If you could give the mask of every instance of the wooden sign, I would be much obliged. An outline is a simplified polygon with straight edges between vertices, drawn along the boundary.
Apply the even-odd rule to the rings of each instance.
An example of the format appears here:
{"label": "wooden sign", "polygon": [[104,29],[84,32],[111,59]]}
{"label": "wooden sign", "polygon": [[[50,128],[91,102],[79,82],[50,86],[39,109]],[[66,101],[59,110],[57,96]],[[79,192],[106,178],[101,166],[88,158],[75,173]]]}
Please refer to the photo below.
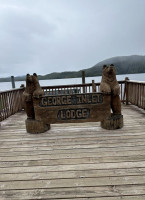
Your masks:
{"label": "wooden sign", "polygon": [[43,96],[38,99],[34,99],[34,103],[35,117],[36,120],[42,121],[47,124],[58,123],[66,123],[74,122],[72,123],[81,122],[86,122],[93,121],[91,122],[101,121],[105,118],[110,115],[110,95],[105,95],[102,93],[88,93],[84,94],[77,94],[67,95],[47,96]]}

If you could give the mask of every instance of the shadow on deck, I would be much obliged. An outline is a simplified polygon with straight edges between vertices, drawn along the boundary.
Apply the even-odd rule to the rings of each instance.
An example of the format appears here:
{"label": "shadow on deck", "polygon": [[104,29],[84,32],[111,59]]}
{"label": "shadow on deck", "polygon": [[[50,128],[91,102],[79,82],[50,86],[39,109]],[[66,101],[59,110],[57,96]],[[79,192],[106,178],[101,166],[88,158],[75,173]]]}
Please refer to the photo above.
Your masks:
{"label": "shadow on deck", "polygon": [[34,135],[26,133],[24,121],[27,116],[22,112],[17,113],[1,123],[0,134],[0,199],[74,199],[80,200],[84,199],[99,200],[145,200],[145,111],[132,106],[123,106],[124,124],[123,128],[119,130],[110,131],[102,129],[99,123],[65,124],[59,124],[51,125],[51,130],[45,133]]}

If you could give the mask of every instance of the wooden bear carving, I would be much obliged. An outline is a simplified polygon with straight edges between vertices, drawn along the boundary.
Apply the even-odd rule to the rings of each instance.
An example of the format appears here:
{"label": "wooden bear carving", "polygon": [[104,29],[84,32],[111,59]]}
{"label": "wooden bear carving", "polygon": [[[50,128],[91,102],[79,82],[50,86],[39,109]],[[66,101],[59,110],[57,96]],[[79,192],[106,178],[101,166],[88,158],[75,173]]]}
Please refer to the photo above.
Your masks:
{"label": "wooden bear carving", "polygon": [[44,94],[44,93],[40,86],[37,76],[37,75],[35,72],[33,75],[27,74],[26,77],[26,87],[24,92],[23,95],[25,103],[25,109],[27,114],[27,118],[30,119],[35,119],[34,107],[33,102],[33,98],[40,98],[38,97]]}
{"label": "wooden bear carving", "polygon": [[120,87],[117,81],[116,76],[116,72],[113,64],[112,64],[109,66],[104,65],[103,68],[102,78],[100,86],[100,91],[106,94],[112,93],[111,94],[111,107],[113,114],[121,114],[121,103],[119,95],[120,95]]}

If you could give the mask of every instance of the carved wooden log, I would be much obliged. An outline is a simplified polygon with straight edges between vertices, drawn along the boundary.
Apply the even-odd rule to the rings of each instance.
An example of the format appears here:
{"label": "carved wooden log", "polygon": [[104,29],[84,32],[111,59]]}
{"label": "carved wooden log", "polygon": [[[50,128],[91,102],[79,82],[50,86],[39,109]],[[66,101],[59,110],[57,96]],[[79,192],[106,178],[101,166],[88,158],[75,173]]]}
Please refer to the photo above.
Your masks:
{"label": "carved wooden log", "polygon": [[42,121],[38,121],[33,119],[27,119],[26,121],[25,119],[26,129],[28,133],[34,133],[32,134],[42,133],[50,129],[50,124],[46,124]]}
{"label": "carved wooden log", "polygon": [[119,129],[123,127],[123,115],[119,114],[110,114],[112,115],[101,122],[101,127],[105,129],[110,130]]}

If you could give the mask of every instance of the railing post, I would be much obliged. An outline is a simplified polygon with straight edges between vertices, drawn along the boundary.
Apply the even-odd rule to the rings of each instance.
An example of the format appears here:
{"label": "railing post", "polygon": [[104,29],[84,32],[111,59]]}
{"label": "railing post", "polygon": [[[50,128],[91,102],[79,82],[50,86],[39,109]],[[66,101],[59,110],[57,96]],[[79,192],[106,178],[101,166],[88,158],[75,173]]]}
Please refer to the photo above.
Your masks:
{"label": "railing post", "polygon": [[[85,84],[85,71],[82,71],[82,84]],[[85,93],[85,87],[83,87],[83,93]]]}
{"label": "railing post", "polygon": [[15,83],[14,76],[11,76],[12,87],[14,90],[15,86]]}
{"label": "railing post", "polygon": [[127,76],[125,79],[125,87],[126,99],[126,105],[128,105],[128,96],[129,98],[128,93],[129,95],[128,91],[129,93],[128,88],[128,84],[129,78]]}
{"label": "railing post", "polygon": [[82,84],[85,84],[85,71],[82,71]]}
{"label": "railing post", "polygon": [[25,108],[25,104],[23,96],[23,93],[25,89],[25,85],[23,83],[22,85],[21,83],[20,88],[24,88],[22,89],[24,90],[20,91],[21,102],[20,106],[20,110],[24,109]]}
{"label": "railing post", "polygon": [[96,92],[96,86],[94,80],[92,80],[92,92]]}

